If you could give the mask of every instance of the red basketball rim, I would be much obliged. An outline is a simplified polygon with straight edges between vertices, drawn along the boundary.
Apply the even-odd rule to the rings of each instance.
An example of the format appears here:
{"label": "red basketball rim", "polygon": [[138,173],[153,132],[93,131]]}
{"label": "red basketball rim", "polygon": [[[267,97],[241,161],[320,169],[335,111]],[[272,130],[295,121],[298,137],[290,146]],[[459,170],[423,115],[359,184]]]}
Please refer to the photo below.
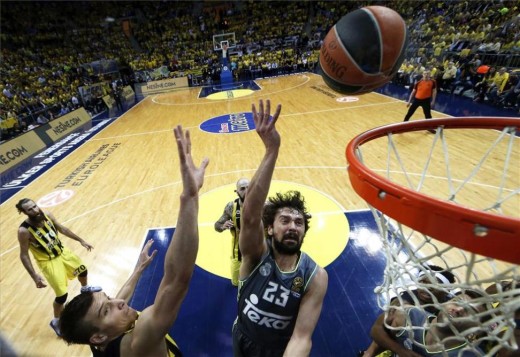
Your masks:
{"label": "red basketball rim", "polygon": [[[359,161],[355,151],[363,144],[391,133],[401,133],[436,128],[440,126],[452,129],[494,129],[501,130],[506,127],[520,127],[520,119],[510,118],[467,117],[459,118],[436,119],[397,123],[372,129],[357,136],[347,145],[346,152],[349,177],[353,188],[365,201],[383,213],[415,230],[456,247],[482,255],[520,265],[519,239],[520,235],[520,219],[503,216],[462,206],[435,198],[394,183],[376,173]],[[485,231],[485,235],[477,233]]]}

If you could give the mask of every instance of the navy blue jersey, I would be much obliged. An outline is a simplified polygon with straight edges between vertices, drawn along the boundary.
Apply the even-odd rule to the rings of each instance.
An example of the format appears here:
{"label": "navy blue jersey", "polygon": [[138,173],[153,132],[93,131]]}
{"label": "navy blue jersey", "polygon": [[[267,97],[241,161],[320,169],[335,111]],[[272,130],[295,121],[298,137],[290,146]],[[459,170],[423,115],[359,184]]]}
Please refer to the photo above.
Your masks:
{"label": "navy blue jersey", "polygon": [[260,262],[250,275],[239,283],[237,328],[256,344],[284,349],[288,343],[293,332],[301,301],[307,288],[318,268],[317,264],[306,254],[301,251],[296,267],[293,271],[282,272],[278,267],[270,250],[262,258]]}

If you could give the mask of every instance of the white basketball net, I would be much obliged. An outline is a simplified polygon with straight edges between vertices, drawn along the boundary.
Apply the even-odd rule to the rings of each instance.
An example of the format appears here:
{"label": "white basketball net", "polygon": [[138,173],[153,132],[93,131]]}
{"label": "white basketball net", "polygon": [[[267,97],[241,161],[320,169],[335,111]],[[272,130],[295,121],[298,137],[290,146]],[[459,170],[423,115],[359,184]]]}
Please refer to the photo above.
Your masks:
{"label": "white basketball net", "polygon": [[[441,311],[447,306],[441,303],[432,292],[436,290],[451,294],[457,291],[470,289],[479,291],[483,296],[473,300],[472,304],[486,304],[487,310],[479,313],[475,311],[467,317],[450,320],[449,327],[457,338],[457,346],[462,346],[455,355],[462,356],[463,351],[478,351],[477,346],[485,350],[485,355],[492,355],[502,348],[518,349],[514,338],[515,312],[520,311],[520,266],[507,263],[456,248],[427,236],[406,226],[371,207],[381,233],[381,245],[387,261],[382,284],[376,290],[379,306],[388,314],[391,299],[396,297],[400,302],[398,310],[405,311],[400,294],[406,291],[410,293],[417,289],[426,291],[431,297],[432,303],[424,303],[414,297],[414,305],[422,309],[433,307]],[[381,154],[382,138],[368,142],[357,148],[358,159],[365,165],[388,180],[427,195],[476,209],[490,211],[511,217],[520,218],[520,138],[514,136],[515,128],[506,128],[501,132],[493,130],[465,129],[450,130],[439,127],[436,134],[420,131],[392,135],[388,132],[386,157]],[[439,283],[438,275],[427,268],[424,264],[432,264],[452,272],[456,278],[455,283]],[[404,328],[396,328],[386,325],[387,329],[408,334],[418,329],[432,333],[431,322],[415,328],[408,317]],[[448,356],[448,340],[436,338],[436,347],[429,346],[429,350],[439,351],[440,355]],[[480,320],[477,327],[459,328],[461,319],[475,321]],[[419,275],[430,277],[429,282],[420,281]],[[517,286],[512,287],[503,281],[517,281]],[[489,286],[496,286],[496,292],[485,292]],[[473,147],[476,139],[478,148]],[[520,250],[520,236],[518,246]]]}

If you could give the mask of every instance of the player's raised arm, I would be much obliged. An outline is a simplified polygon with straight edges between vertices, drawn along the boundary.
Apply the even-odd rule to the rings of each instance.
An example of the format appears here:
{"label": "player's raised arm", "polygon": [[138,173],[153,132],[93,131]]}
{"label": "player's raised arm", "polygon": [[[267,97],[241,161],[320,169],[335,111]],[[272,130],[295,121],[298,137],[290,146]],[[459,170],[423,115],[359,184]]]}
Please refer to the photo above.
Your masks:
{"label": "player's raised arm", "polygon": [[67,343],[88,344],[95,355],[107,352],[120,351],[114,356],[134,356],[138,357],[180,355],[179,349],[168,333],[176,318],[182,302],[187,292],[193,271],[198,250],[198,195],[203,183],[205,171],[209,161],[205,158],[199,167],[195,167],[191,154],[191,139],[188,131],[184,132],[179,125],[174,131],[180,164],[182,183],[182,192],[180,196],[180,207],[175,231],[165,256],[164,267],[164,274],[157,292],[154,304],[148,307],[140,313],[127,305],[128,298],[135,287],[138,277],[152,259],[155,253],[148,254],[153,242],[148,242],[142,252],[133,275],[116,297],[112,298],[102,291],[89,291],[76,296],[65,308],[60,318],[60,326],[63,338]]}
{"label": "player's raised arm", "polygon": [[176,319],[181,304],[188,290],[189,283],[193,272],[198,249],[198,227],[199,191],[203,184],[205,170],[208,164],[208,159],[204,159],[199,167],[195,167],[191,153],[191,141],[189,131],[183,132],[182,127],[178,126],[174,131],[177,144],[180,163],[183,190],[180,196],[180,207],[175,232],[165,257],[164,274],[160,284],[154,304],[142,312],[134,333],[134,341],[139,347],[138,352],[142,349],[148,353],[149,348],[164,342],[164,337]]}
{"label": "player's raised arm", "polygon": [[249,184],[247,198],[244,203],[242,214],[242,225],[240,233],[239,244],[243,258],[240,274],[241,278],[247,276],[258,262],[267,247],[264,240],[264,231],[262,221],[263,208],[269,191],[270,185],[279,151],[281,140],[280,136],[276,128],[276,123],[279,117],[281,110],[281,105],[278,105],[275,112],[271,118],[271,105],[270,100],[267,100],[264,107],[264,102],[260,99],[258,107],[258,111],[254,103],[252,106],[253,117],[257,133],[264,144],[265,148],[265,154],[257,170]]}

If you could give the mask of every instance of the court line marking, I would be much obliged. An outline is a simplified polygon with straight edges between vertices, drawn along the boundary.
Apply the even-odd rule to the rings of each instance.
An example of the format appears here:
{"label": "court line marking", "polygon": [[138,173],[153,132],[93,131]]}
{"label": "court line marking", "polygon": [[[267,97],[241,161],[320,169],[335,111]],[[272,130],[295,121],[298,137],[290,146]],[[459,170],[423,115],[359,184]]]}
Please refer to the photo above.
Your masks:
{"label": "court line marking", "polygon": [[173,134],[173,128],[169,129],[167,129],[154,131],[150,131],[137,133],[131,134],[121,135],[108,137],[98,138],[94,138],[89,141],[98,141],[110,139],[116,139],[128,137],[138,136],[154,134],[168,132],[172,132]]}
{"label": "court line marking", "polygon": [[[150,188],[112,201],[94,208],[74,217],[70,218],[63,223],[71,222],[88,215],[99,210],[124,201],[147,193],[182,184],[182,181],[177,181],[168,184]],[[346,166],[277,166],[276,170],[301,170],[308,169],[347,170]],[[230,175],[242,174],[246,172],[256,172],[256,168],[252,169],[244,169],[212,174],[205,177],[205,179]],[[323,192],[305,184],[297,183],[299,185],[305,186],[313,190],[321,193],[330,199],[343,209],[343,213],[348,212],[335,198]],[[0,253],[0,258],[18,248],[18,245],[16,245]],[[482,183],[472,182],[471,184],[473,185],[497,189],[497,187],[495,186]],[[446,179],[445,177],[432,175],[427,175],[427,177],[434,179]],[[387,173],[387,169],[372,169],[372,171],[377,172]],[[412,176],[422,176],[422,173],[408,173]],[[463,180],[457,179],[451,179],[456,182],[463,182]],[[36,178],[35,181],[45,176],[45,172],[44,174]],[[216,187],[206,192],[210,192],[220,188]],[[293,181],[281,180],[276,180],[274,181],[291,182]],[[392,173],[403,173],[399,171],[389,171]],[[513,190],[505,188],[503,190],[512,192]],[[319,215],[323,212],[313,214]],[[209,224],[204,222],[201,224]],[[361,211],[364,209],[357,209]],[[209,223],[212,225],[215,223]]]}
{"label": "court line marking", "polygon": [[[94,208],[74,217],[68,219],[63,222],[65,224],[90,214],[99,210],[124,201],[140,195],[170,187],[176,185],[181,185],[183,181],[176,181],[171,183],[147,189],[107,203]],[[344,213],[345,209],[335,198],[313,187],[301,183],[297,183],[298,185],[306,187],[311,190],[318,192],[325,196],[338,205],[342,211],[334,211],[316,212],[312,214],[317,216],[321,215],[336,214],[339,212]],[[219,173],[205,176],[205,180],[212,177],[217,177],[240,172],[256,172],[256,167],[255,169],[239,170],[231,172]],[[18,248],[18,245],[14,245],[13,247],[6,250],[0,254],[0,258]],[[204,222],[198,224],[206,226],[209,225],[214,225],[214,222]],[[280,182],[292,183],[292,181],[282,180],[274,180]],[[216,187],[202,194],[202,195],[220,188]],[[285,169],[294,169],[294,167],[279,167]],[[332,168],[338,168],[345,169],[344,167],[329,167]],[[324,167],[316,167],[315,168],[321,169]]]}
{"label": "court line marking", "polygon": [[[228,101],[235,101],[248,99],[249,100],[253,98],[258,98],[259,96],[272,95],[284,92],[298,88],[308,83],[312,79],[306,74],[298,74],[297,76],[303,77],[304,81],[301,83],[289,88],[282,89],[277,91],[266,93],[261,93],[263,87],[259,85],[261,89],[260,91],[254,91],[253,95],[235,98],[229,98],[220,100],[223,102],[227,100]],[[192,105],[198,105],[215,104],[219,102],[215,100],[209,100],[202,102],[195,102],[173,103],[168,103],[160,102],[158,98],[161,95],[168,95],[171,93],[164,93],[150,96],[153,103],[159,105],[175,106]],[[261,80],[271,80],[278,77],[272,77],[270,78],[264,78]]]}
{"label": "court line marking", "polygon": [[[168,129],[160,130],[144,132],[131,134],[122,135],[109,137],[97,138],[93,138],[88,141],[99,141],[109,139],[116,139],[128,137],[138,136],[156,134],[167,132],[169,132],[173,133],[174,128],[170,128]],[[199,129],[200,126],[190,126],[186,127],[183,127],[184,130],[191,129]]]}
{"label": "court line marking", "polygon": [[[295,116],[330,112],[344,110],[345,110],[378,106],[390,104],[405,103],[405,101],[383,94],[376,92],[371,92],[372,94],[376,94],[384,97],[390,100],[389,102],[358,105],[354,105],[346,107],[326,109],[322,110],[287,114],[283,114],[279,117],[290,117]],[[163,93],[150,96],[143,99],[138,104],[142,103],[146,100],[151,100],[153,103],[161,105],[175,105],[177,106],[199,104],[214,104],[218,101],[213,101],[201,103],[200,102],[178,103],[163,103],[156,100],[158,96],[170,93]],[[275,94],[294,89],[308,83],[312,78],[306,74],[302,75],[306,81],[292,87],[269,93],[270,94]],[[166,129],[168,130],[151,131],[112,137],[107,137],[110,138],[130,137],[133,136],[148,135],[156,133],[161,133],[172,129]],[[252,95],[247,97],[233,98],[231,99],[251,99],[259,96]],[[89,141],[99,140],[103,140],[101,139],[94,138]],[[314,76],[318,76],[317,74],[309,73]],[[272,78],[266,78],[263,80],[269,80]],[[263,90],[262,86],[258,84],[261,88]],[[180,91],[181,89],[176,90]],[[437,113],[444,114],[439,112]]]}
{"label": "court line marking", "polygon": [[[297,116],[310,115],[320,113],[324,113],[329,112],[346,110],[378,106],[399,103],[402,101],[396,100],[390,102],[366,104],[362,105],[340,108],[322,109],[324,110],[301,112],[297,113],[285,114],[281,114],[279,118],[286,117],[292,117]],[[163,129],[165,130],[160,130],[143,132],[109,137],[97,138],[93,138],[88,141],[102,140],[107,139],[115,139],[127,137],[147,135],[171,131],[174,129]],[[200,124],[199,126],[186,127],[186,129],[196,128],[200,128]]]}
{"label": "court line marking", "polygon": [[355,109],[362,108],[377,106],[392,104],[398,103],[402,102],[399,100],[395,100],[389,102],[381,103],[363,104],[365,105],[352,106],[341,108],[334,108],[315,111],[311,111],[299,113],[283,114],[279,116],[281,117],[286,117],[290,116],[303,115],[321,113],[336,111]]}
{"label": "court line marking", "polygon": [[[280,183],[293,184],[298,186],[302,186],[311,191],[317,192],[324,196],[334,203],[344,212],[345,208],[332,196],[314,187],[308,185],[293,181],[273,179],[272,182]],[[320,166],[307,166],[303,167],[299,166],[300,167],[279,167],[285,169],[290,169],[299,168],[297,169],[310,168],[322,169],[324,168],[329,169],[331,168],[336,169],[340,168],[344,169],[345,168],[330,166],[332,167]],[[205,193],[204,194],[219,190],[223,187],[221,186],[213,188]],[[256,169],[251,169],[246,171],[256,172]],[[221,174],[214,174],[213,177],[217,175],[221,176]],[[239,171],[242,172],[242,170]],[[233,184],[230,185],[233,186]]]}

